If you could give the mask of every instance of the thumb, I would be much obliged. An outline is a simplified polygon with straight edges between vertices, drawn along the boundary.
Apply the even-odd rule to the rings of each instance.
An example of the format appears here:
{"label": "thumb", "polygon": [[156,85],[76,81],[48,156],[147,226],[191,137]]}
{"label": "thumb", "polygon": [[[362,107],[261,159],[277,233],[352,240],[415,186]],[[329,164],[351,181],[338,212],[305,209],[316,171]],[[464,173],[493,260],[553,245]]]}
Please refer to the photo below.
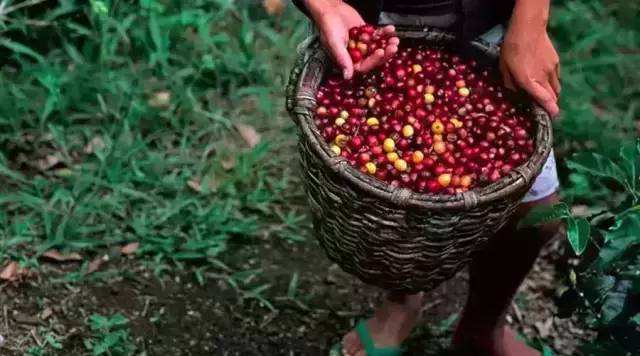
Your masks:
{"label": "thumb", "polygon": [[350,57],[346,48],[346,44],[339,37],[335,36],[331,36],[327,38],[326,44],[331,55],[335,61],[342,70],[344,79],[351,79],[353,75],[353,63],[351,57]]}

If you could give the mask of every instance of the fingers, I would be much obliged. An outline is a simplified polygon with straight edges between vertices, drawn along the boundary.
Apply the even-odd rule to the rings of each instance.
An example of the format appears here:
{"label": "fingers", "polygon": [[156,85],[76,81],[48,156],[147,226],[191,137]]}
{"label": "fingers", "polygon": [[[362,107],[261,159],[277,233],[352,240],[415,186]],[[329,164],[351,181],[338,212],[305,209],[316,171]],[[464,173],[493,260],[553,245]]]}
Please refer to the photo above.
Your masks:
{"label": "fingers", "polygon": [[355,64],[355,70],[359,72],[367,72],[375,67],[384,63],[385,57],[385,50],[381,49],[378,49],[374,51],[375,52],[360,62]]}
{"label": "fingers", "polygon": [[397,53],[400,41],[398,37],[391,37],[387,42],[387,47],[386,45],[384,56],[384,60],[385,62]]}
{"label": "fingers", "polygon": [[557,117],[559,113],[559,108],[557,102],[557,98],[553,90],[548,82],[543,84],[536,80],[529,80],[526,84],[521,86],[549,113],[549,115],[553,118]]}
{"label": "fingers", "polygon": [[348,53],[345,43],[340,39],[336,36],[331,36],[326,38],[326,46],[329,50],[333,58],[342,70],[344,79],[351,79],[353,76],[353,63],[351,58]]}
{"label": "fingers", "polygon": [[387,25],[381,29],[382,34],[383,34],[389,37],[394,36],[395,36],[395,27],[392,25]]}

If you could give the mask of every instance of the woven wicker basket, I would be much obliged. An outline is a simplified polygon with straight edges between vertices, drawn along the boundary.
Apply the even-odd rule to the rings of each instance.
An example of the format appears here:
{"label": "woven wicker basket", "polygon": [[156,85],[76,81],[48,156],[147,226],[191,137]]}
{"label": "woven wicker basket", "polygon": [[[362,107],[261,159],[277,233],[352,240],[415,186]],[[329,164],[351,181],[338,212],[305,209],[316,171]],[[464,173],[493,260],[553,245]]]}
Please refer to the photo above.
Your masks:
{"label": "woven wicker basket", "polygon": [[[391,291],[410,292],[430,290],[451,277],[468,263],[473,252],[483,247],[488,238],[505,224],[539,173],[552,148],[552,131],[549,115],[534,103],[533,116],[536,123],[536,149],[529,161],[498,181],[485,187],[454,195],[419,194],[405,188],[395,188],[351,167],[345,159],[332,153],[314,123],[315,95],[325,72],[331,69],[331,62],[316,40],[306,43],[292,72],[287,90],[287,108],[299,129],[299,148],[304,176],[303,180],[312,213],[315,233],[330,259],[346,271],[358,277],[365,282]],[[480,42],[472,42],[460,46],[449,33],[427,31],[406,31],[398,34],[406,41],[417,41],[436,46],[456,46],[457,50],[489,65],[495,65],[499,48]]]}

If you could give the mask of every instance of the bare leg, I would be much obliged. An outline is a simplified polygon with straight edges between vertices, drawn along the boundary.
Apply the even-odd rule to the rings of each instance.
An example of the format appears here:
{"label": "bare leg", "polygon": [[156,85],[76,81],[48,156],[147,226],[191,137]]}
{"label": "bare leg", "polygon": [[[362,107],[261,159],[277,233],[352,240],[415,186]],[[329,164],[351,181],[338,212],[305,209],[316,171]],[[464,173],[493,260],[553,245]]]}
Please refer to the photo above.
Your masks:
{"label": "bare leg", "polygon": [[[390,293],[381,307],[376,309],[372,318],[367,321],[368,327],[377,347],[398,346],[410,335],[412,330],[420,318],[420,312],[422,305],[423,293],[410,295]],[[344,356],[365,356],[365,352],[356,332],[353,330],[344,336],[342,343],[343,349]]]}
{"label": "bare leg", "polygon": [[518,288],[532,267],[542,248],[558,232],[559,224],[549,224],[538,228],[516,229],[517,221],[534,206],[542,204],[555,204],[559,197],[555,194],[542,200],[522,204],[513,220],[490,240],[487,247],[475,257],[471,264],[469,294],[467,302],[453,340],[454,345],[474,355],[491,355],[500,356],[513,355],[523,356],[540,354],[514,338],[516,334],[505,326],[504,316]]}

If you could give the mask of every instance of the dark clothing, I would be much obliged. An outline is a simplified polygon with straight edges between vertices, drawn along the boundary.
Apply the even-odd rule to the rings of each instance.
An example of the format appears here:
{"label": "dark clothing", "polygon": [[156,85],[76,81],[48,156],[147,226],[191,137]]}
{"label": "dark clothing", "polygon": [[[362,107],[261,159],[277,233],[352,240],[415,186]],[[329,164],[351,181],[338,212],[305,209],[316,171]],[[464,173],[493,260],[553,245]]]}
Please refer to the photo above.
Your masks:
{"label": "dark clothing", "polygon": [[[379,16],[381,11],[410,15],[434,16],[456,14],[456,24],[451,28],[443,29],[457,33],[462,39],[473,39],[498,24],[506,24],[511,14],[515,0],[402,0],[398,1],[386,0],[346,0],[344,1],[356,9],[367,23],[378,24]],[[301,0],[293,0],[294,4],[304,12],[307,13]]]}

